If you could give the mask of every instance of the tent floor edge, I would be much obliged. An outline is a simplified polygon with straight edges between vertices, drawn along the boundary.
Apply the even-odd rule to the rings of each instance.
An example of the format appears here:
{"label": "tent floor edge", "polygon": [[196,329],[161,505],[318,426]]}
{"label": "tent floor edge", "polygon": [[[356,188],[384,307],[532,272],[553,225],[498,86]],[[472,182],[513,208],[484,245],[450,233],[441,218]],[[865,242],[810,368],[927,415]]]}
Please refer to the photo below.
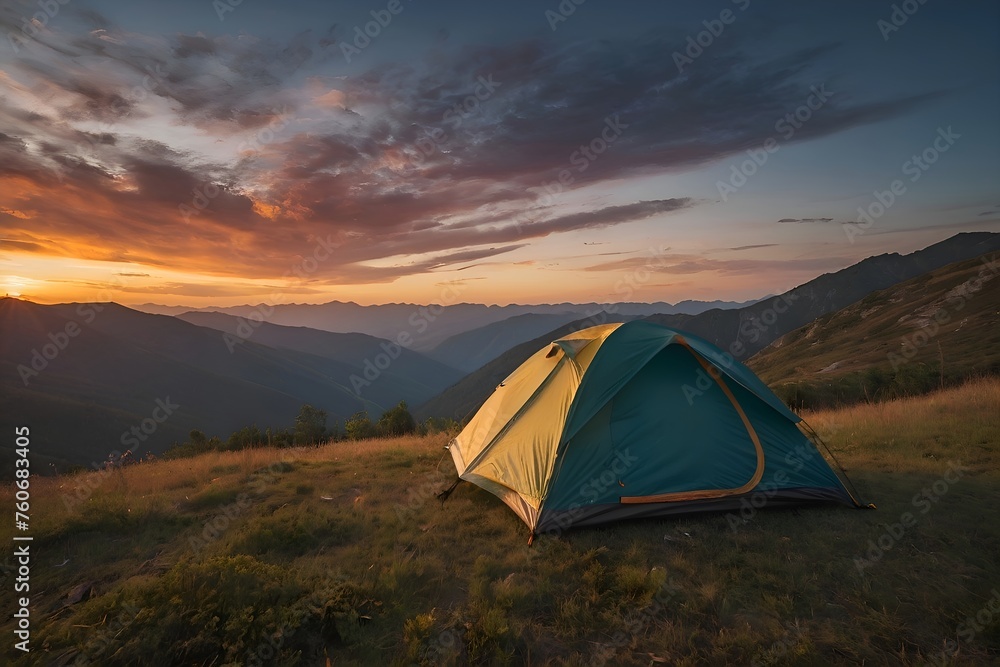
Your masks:
{"label": "tent floor edge", "polygon": [[608,503],[567,510],[550,510],[536,528],[539,533],[557,527],[561,531],[605,525],[624,520],[647,519],[714,514],[741,521],[745,513],[753,515],[766,506],[773,509],[809,506],[856,507],[842,488],[826,487],[798,487],[784,490],[768,497],[759,505],[753,502],[754,492],[737,496],[727,496],[714,499],[634,504]]}
{"label": "tent floor edge", "polygon": [[799,425],[801,429],[817,448],[821,445],[834,463],[836,467],[834,474],[841,478],[841,482],[856,508],[861,509],[877,509],[874,503],[859,501],[860,496],[856,487],[835,455],[826,443],[813,428],[804,419],[800,417]]}

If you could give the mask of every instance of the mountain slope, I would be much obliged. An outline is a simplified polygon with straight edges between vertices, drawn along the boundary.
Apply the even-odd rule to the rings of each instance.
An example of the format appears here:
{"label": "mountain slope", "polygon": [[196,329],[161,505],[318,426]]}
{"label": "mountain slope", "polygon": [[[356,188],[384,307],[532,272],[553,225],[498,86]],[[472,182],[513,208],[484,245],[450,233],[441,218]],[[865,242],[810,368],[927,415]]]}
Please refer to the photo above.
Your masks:
{"label": "mountain slope", "polygon": [[416,384],[423,388],[423,395],[410,396],[407,400],[416,401],[424,400],[461,378],[463,374],[454,367],[408,349],[398,343],[359,333],[337,333],[308,328],[278,325],[267,322],[255,322],[218,312],[191,311],[175,316],[189,323],[227,333],[231,336],[230,344],[241,344],[237,341],[248,340],[274,348],[297,351],[364,368],[366,359],[375,364],[376,358],[389,356],[393,362],[382,372],[386,379],[410,385]]}
{"label": "mountain slope", "polygon": [[[1000,233],[962,233],[909,255],[887,254],[869,258],[836,273],[825,274],[790,291],[743,308],[728,310],[714,309],[697,315],[663,314],[647,317],[650,321],[691,332],[712,342],[738,359],[745,360],[784,334],[863,298],[870,293],[954,262],[980,256],[985,253],[1000,250]],[[580,326],[575,322],[513,348],[421,406],[418,412],[423,415],[446,416],[461,419],[481,405],[499,382],[513,371],[530,355],[552,340]]]}
{"label": "mountain slope", "polygon": [[526,313],[455,335],[443,341],[428,353],[429,357],[451,365],[467,373],[474,371],[518,344],[534,339],[572,321],[581,319],[579,313],[554,314]]}
{"label": "mountain slope", "polygon": [[[252,319],[264,319],[272,324],[304,327],[339,333],[363,333],[392,341],[405,332],[412,341],[410,349],[420,352],[427,352],[452,336],[518,315],[529,314],[569,314],[572,319],[580,319],[609,308],[608,304],[574,304],[568,303],[532,305],[512,304],[504,306],[453,302],[460,295],[456,288],[442,292],[441,299],[445,305],[390,304],[363,306],[356,303],[335,301],[321,304],[293,304],[199,308],[169,307],[146,304],[137,308],[146,312],[176,315],[188,311],[212,311]],[[677,303],[623,303],[614,305],[616,312],[624,316],[646,316],[658,313],[698,313],[711,308],[740,307],[748,303],[684,301]]]}
{"label": "mountain slope", "polygon": [[595,316],[569,323],[532,340],[515,346],[480,368],[464,377],[457,383],[417,408],[417,414],[421,417],[445,417],[463,420],[478,408],[503,380],[531,355],[552,341],[573,332],[592,326],[614,322],[621,322],[631,318],[600,313]]}
{"label": "mountain slope", "polygon": [[[376,414],[405,397],[416,403],[431,392],[417,381],[401,387],[399,378],[380,376],[356,393],[350,376],[364,374],[361,358],[352,364],[292,350],[279,350],[251,341],[228,348],[219,331],[197,326],[173,317],[141,313],[113,303],[45,306],[13,299],[1,299],[0,310],[0,428],[13,427],[15,420],[32,426],[45,446],[32,451],[43,461],[86,463],[103,460],[110,451],[127,449],[160,451],[195,428],[224,437],[244,425],[290,426],[304,402],[328,411],[331,419],[342,419],[364,408]],[[144,426],[147,432],[129,435],[132,428]]]}
{"label": "mountain slope", "polygon": [[1000,374],[1000,256],[990,252],[979,258],[958,262],[873,293],[851,305],[786,334],[753,357],[748,364],[785,399],[798,406],[815,407],[864,399],[882,399],[922,392],[962,380],[973,374]]}
{"label": "mountain slope", "polygon": [[845,307],[876,291],[952,263],[1000,250],[1000,233],[977,232],[959,234],[926,248],[907,255],[892,253],[871,257],[840,271],[822,275],[785,293],[743,308],[730,310],[711,310],[694,316],[658,315],[647,318],[651,321],[683,329],[702,337],[741,360],[745,360],[781,336],[822,316]]}

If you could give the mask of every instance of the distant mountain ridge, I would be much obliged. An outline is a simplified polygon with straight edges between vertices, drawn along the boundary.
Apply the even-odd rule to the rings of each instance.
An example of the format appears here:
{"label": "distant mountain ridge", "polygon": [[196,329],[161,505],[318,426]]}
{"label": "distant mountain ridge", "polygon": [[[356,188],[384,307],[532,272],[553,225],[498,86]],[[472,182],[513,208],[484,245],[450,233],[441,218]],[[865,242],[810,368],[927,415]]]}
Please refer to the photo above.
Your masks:
{"label": "distant mountain ridge", "polygon": [[[1000,233],[975,232],[959,234],[908,255],[892,253],[871,257],[840,271],[822,275],[787,292],[739,309],[713,309],[696,315],[660,314],[645,318],[651,321],[688,331],[710,341],[742,362],[783,335],[827,314],[841,309],[876,291],[950,264],[1000,250]],[[601,323],[591,318],[564,326],[509,350],[419,407],[420,415],[462,418],[482,404],[500,381],[512,372],[530,355],[552,340],[581,327]],[[622,321],[619,316],[605,321]]]}
{"label": "distant mountain ridge", "polygon": [[431,417],[447,417],[462,421],[476,411],[503,380],[530,356],[553,340],[591,326],[628,320],[617,313],[611,314],[602,312],[589,317],[571,322],[534,339],[515,346],[462,379],[416,409],[417,415],[422,418]]}
{"label": "distant mountain ridge", "polygon": [[[175,441],[183,441],[192,428],[226,438],[232,431],[255,423],[260,427],[290,427],[303,403],[328,411],[331,424],[363,409],[377,415],[403,398],[416,405],[459,378],[461,373],[407,350],[393,348],[391,343],[365,336],[303,331],[291,333],[265,327],[238,343],[228,344],[220,332],[173,317],[139,312],[114,303],[41,305],[6,297],[0,303],[0,428],[13,427],[15,420],[31,424],[46,445],[33,451],[43,461],[86,463],[103,460],[109,452],[129,448],[158,452]],[[285,337],[289,347],[270,347],[259,340]],[[141,425],[148,431],[129,436],[129,432]],[[311,336],[323,338],[310,352]],[[160,403],[172,406],[166,414]]]}
{"label": "distant mountain ridge", "polygon": [[366,359],[373,360],[382,354],[392,357],[392,373],[407,377],[418,383],[430,382],[430,386],[438,386],[459,380],[462,375],[456,368],[413,351],[395,341],[390,341],[361,333],[336,333],[304,327],[278,325],[267,322],[247,321],[232,315],[217,312],[191,311],[174,316],[189,323],[227,333],[234,341],[249,340],[274,348],[298,351],[354,365],[361,363]]}
{"label": "distant mountain ridge", "polygon": [[403,303],[363,306],[353,302],[333,301],[321,304],[292,304],[196,308],[158,306],[153,303],[135,307],[145,312],[174,315],[190,312],[217,312],[245,318],[262,319],[272,324],[304,327],[339,333],[363,333],[389,340],[404,334],[411,340],[410,349],[419,352],[430,351],[450,337],[516,316],[527,314],[566,315],[571,319],[580,319],[601,311],[613,309],[624,316],[643,317],[658,313],[696,314],[712,308],[740,307],[755,302],[694,301],[688,300],[673,304],[667,302],[604,304],[593,303],[577,304],[566,303],[556,304],[492,306],[470,303],[420,305]]}
{"label": "distant mountain ridge", "polygon": [[427,352],[428,356],[458,368],[467,373],[476,370],[518,344],[531,340],[579,318],[577,313],[549,314],[526,313],[518,315],[449,337]]}

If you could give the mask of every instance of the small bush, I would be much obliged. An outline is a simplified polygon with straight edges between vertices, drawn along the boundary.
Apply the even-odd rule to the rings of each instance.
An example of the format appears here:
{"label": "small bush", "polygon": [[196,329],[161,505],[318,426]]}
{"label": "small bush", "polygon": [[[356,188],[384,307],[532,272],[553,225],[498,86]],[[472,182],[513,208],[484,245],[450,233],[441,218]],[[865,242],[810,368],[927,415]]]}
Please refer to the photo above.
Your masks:
{"label": "small bush", "polygon": [[357,412],[345,422],[344,427],[346,437],[351,440],[361,440],[375,437],[376,433],[375,427],[368,416],[367,412]]}
{"label": "small bush", "polygon": [[390,409],[383,414],[376,425],[376,429],[379,435],[385,437],[398,437],[411,434],[416,431],[416,423],[409,411],[405,401],[401,401],[398,405]]}

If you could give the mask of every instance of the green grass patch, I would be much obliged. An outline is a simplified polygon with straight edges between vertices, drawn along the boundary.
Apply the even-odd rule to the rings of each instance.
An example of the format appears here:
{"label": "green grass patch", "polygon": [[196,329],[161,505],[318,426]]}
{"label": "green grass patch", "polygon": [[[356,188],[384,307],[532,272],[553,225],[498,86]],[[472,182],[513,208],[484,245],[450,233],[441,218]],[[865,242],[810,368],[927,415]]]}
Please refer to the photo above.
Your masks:
{"label": "green grass patch", "polygon": [[[308,450],[236,452],[154,463],[97,481],[89,498],[68,510],[61,500],[76,478],[39,479],[32,487],[39,551],[32,574],[33,653],[12,658],[14,664],[150,664],[150,656],[166,664],[278,664],[399,665],[902,664],[980,665],[1000,660],[1000,592],[996,554],[1000,552],[1000,381],[987,380],[915,399],[810,413],[805,417],[827,440],[865,497],[880,508],[870,513],[833,505],[789,510],[761,509],[744,523],[716,514],[630,522],[539,537],[529,549],[526,527],[500,500],[476,486],[462,483],[443,506],[432,494],[448,485],[453,471],[439,462],[446,437],[333,444]],[[869,551],[908,512],[916,519],[875,559]],[[944,490],[941,481],[952,463],[963,465],[961,477]],[[88,594],[68,605],[66,594],[87,583]],[[12,557],[9,540],[0,545],[0,561]],[[1,488],[0,502],[10,502],[13,489]],[[191,536],[205,539],[196,550]]]}

